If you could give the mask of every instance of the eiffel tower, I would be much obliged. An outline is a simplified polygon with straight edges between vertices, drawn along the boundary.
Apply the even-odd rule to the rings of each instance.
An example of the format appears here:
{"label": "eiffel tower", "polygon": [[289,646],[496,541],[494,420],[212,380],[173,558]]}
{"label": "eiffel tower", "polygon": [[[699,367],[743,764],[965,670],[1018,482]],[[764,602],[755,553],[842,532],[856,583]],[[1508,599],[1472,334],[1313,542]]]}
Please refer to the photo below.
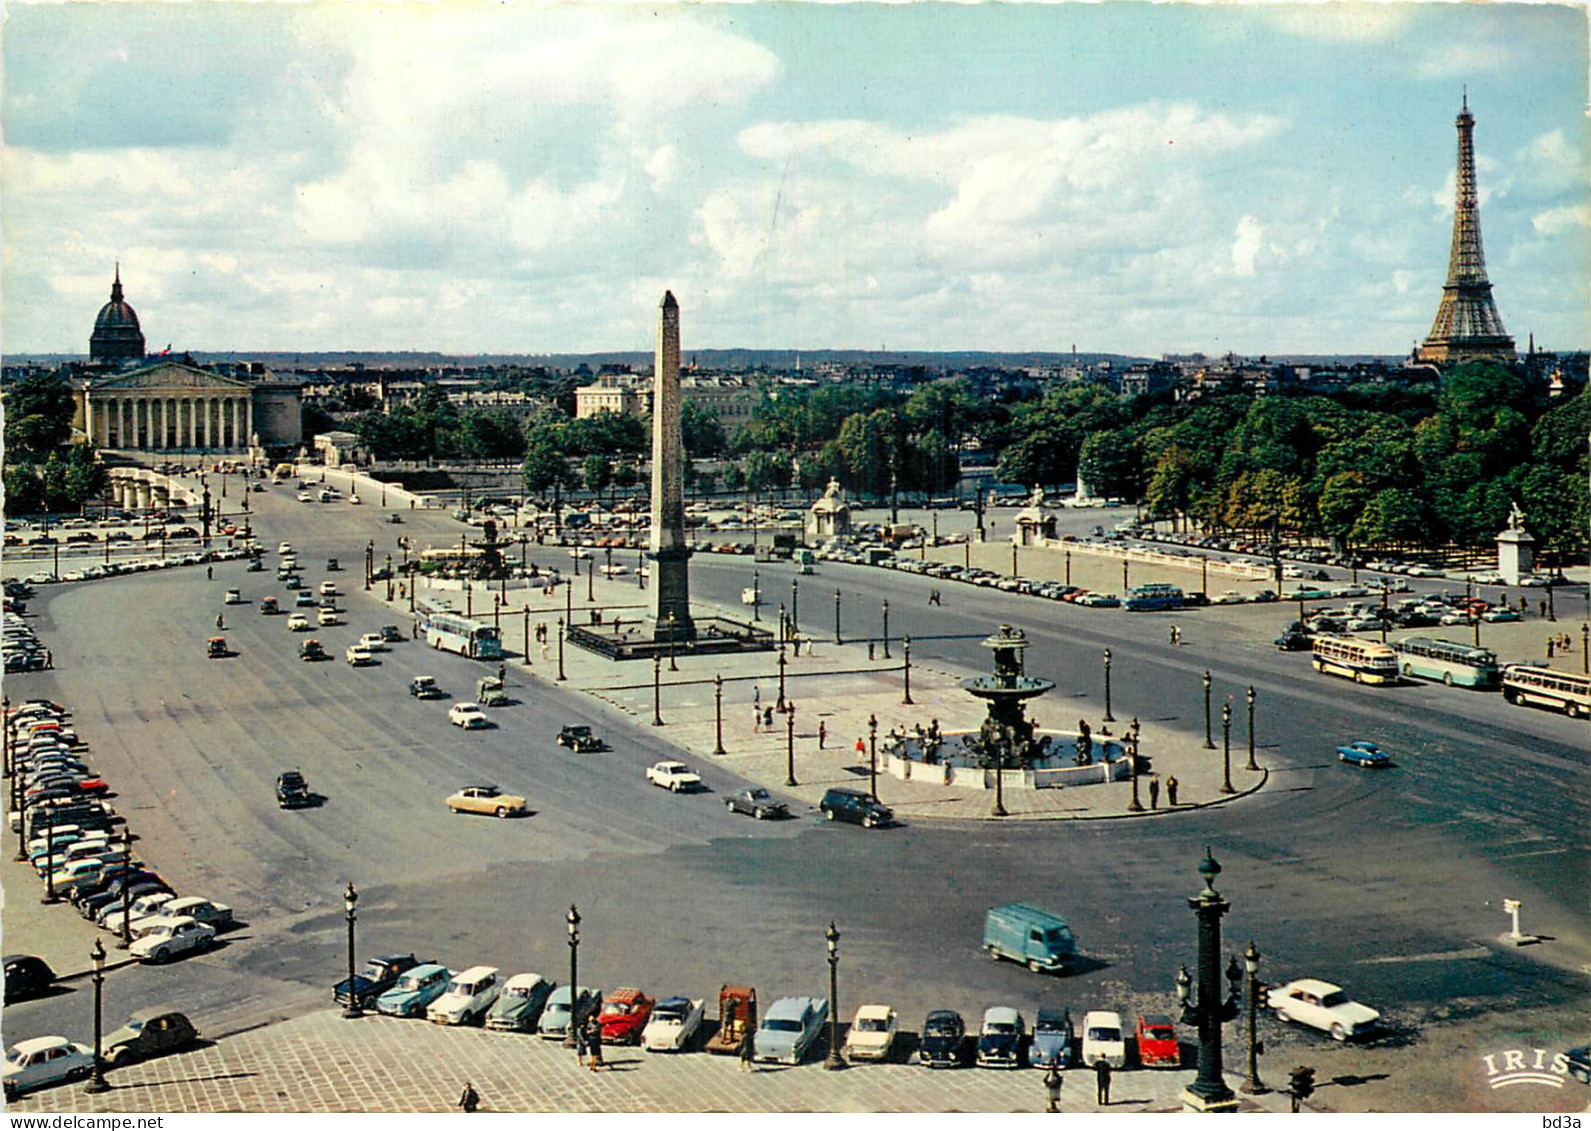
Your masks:
{"label": "eiffel tower", "polygon": [[1509,363],[1516,360],[1514,341],[1506,332],[1494,302],[1486,272],[1482,245],[1474,163],[1473,139],[1474,119],[1468,109],[1466,91],[1461,114],[1457,117],[1458,155],[1455,210],[1448,276],[1432,329],[1416,353],[1420,361],[1446,367],[1481,358]]}

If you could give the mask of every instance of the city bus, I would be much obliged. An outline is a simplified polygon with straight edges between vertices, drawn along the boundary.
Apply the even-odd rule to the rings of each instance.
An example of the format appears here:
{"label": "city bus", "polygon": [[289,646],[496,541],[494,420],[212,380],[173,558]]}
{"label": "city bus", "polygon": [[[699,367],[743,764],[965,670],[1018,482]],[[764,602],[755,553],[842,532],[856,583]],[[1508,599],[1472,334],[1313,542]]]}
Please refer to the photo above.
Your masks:
{"label": "city bus", "polygon": [[1317,634],[1313,644],[1313,667],[1322,674],[1335,674],[1363,683],[1379,684],[1396,683],[1399,679],[1398,655],[1390,646],[1349,636]]}
{"label": "city bus", "polygon": [[454,612],[434,612],[423,622],[427,642],[434,648],[453,651],[473,659],[486,660],[499,660],[503,658],[499,629],[490,624],[469,618]]}
{"label": "city bus", "polygon": [[1130,589],[1123,604],[1125,609],[1132,611],[1153,611],[1182,609],[1184,602],[1184,592],[1177,586],[1161,583],[1143,585]]}
{"label": "city bus", "polygon": [[1443,640],[1415,636],[1391,644],[1398,657],[1401,674],[1406,677],[1440,681],[1446,685],[1491,690],[1498,686],[1501,674],[1495,653],[1490,650]]}
{"label": "city bus", "polygon": [[1565,712],[1571,718],[1591,718],[1591,676],[1538,665],[1510,664],[1502,670],[1502,684],[1504,697],[1509,703],[1519,705],[1535,704]]}

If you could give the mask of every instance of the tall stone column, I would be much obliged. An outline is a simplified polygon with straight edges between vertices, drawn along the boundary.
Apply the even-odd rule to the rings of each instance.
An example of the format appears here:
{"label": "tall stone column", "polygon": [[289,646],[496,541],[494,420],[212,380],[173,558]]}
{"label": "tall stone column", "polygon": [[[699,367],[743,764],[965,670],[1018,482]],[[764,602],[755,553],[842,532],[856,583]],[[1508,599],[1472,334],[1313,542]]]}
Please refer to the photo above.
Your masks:
{"label": "tall stone column", "polygon": [[133,429],[134,447],[140,451],[147,447],[146,417],[147,413],[147,398],[139,397],[134,400],[134,425]]}
{"label": "tall stone column", "polygon": [[186,447],[192,449],[197,447],[197,439],[196,398],[189,397],[185,399],[186,433]]}
{"label": "tall stone column", "polygon": [[682,403],[680,380],[680,317],[678,304],[671,292],[666,292],[661,302],[653,381],[653,429],[650,554],[653,575],[649,593],[655,641],[692,639],[695,633],[690,611],[688,575],[689,550],[685,536],[683,493],[684,454],[681,423]]}
{"label": "tall stone column", "polygon": [[243,402],[241,398],[234,398],[231,403],[232,411],[232,449],[241,450],[245,445],[242,432],[243,422]]}
{"label": "tall stone column", "polygon": [[207,397],[201,397],[196,401],[200,414],[200,447],[207,449],[212,447],[211,399]]}
{"label": "tall stone column", "polygon": [[246,421],[243,445],[247,448],[252,446],[255,431],[253,415],[252,391],[245,400],[245,415]]}

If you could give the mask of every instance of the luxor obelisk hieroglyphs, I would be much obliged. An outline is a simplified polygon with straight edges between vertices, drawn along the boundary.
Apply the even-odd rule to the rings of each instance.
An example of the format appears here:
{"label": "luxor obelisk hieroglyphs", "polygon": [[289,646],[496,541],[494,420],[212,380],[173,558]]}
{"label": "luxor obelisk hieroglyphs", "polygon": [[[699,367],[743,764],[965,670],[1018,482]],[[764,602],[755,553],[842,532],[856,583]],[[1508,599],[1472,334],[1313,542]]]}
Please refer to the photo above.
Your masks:
{"label": "luxor obelisk hieroglyphs", "polygon": [[688,572],[689,547],[686,543],[683,500],[683,474],[682,403],[680,379],[680,319],[678,303],[670,291],[665,293],[661,302],[653,381],[653,427],[650,556],[652,562],[651,609],[654,641],[691,640],[695,633],[690,611]]}

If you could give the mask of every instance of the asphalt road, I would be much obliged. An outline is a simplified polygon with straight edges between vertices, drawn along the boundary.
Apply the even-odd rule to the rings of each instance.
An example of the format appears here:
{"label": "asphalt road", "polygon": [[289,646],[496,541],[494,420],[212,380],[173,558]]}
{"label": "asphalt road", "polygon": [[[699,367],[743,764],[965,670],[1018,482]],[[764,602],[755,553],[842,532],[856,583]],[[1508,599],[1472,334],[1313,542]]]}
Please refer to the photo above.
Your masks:
{"label": "asphalt road", "polygon": [[[1194,869],[1207,843],[1222,862],[1231,950],[1253,936],[1276,980],[1309,974],[1336,980],[1389,1015],[1395,1040],[1416,1040],[1432,1023],[1584,1002],[1591,948],[1584,926],[1591,785],[1586,724],[1431,685],[1372,690],[1314,675],[1303,656],[1279,656],[1266,642],[1286,610],[1178,614],[1186,646],[1168,648],[1165,616],[1089,610],[940,582],[946,607],[928,607],[926,578],[831,564],[802,582],[802,627],[829,630],[836,586],[843,590],[846,635],[877,631],[879,601],[891,600],[891,631],[914,636],[914,659],[986,665],[976,639],[1006,621],[1029,631],[1028,669],[1060,684],[1039,715],[1068,714],[1067,697],[1098,695],[1101,648],[1112,648],[1115,711],[1202,728],[1201,671],[1212,670],[1218,703],[1253,683],[1261,699],[1257,732],[1273,786],[1242,805],[1143,822],[1014,825],[934,823],[878,832],[812,822],[753,823],[719,804],[735,779],[708,766],[709,796],[678,797],[645,785],[642,768],[670,752],[652,731],[612,722],[575,694],[509,680],[517,705],[494,713],[500,728],[465,734],[445,723],[446,702],[418,703],[404,693],[411,674],[430,674],[464,699],[486,667],[403,643],[362,671],[340,662],[344,645],[391,618],[358,587],[365,540],[388,550],[397,534],[450,544],[460,528],[443,515],[411,512],[395,527],[375,507],[303,506],[281,488],[255,497],[254,526],[267,546],[293,541],[308,582],[320,583],[327,555],[341,558],[346,626],[315,630],[335,661],[301,664],[285,617],[260,617],[255,604],[225,609],[233,659],[203,659],[223,589],[282,594],[272,575],[219,564],[210,583],[199,568],[43,589],[30,607],[58,669],[7,681],[10,695],[48,694],[70,704],[148,859],[183,891],[231,902],[245,924],[217,951],[164,968],[119,970],[107,984],[107,1018],[154,1000],[180,1001],[212,1035],[324,1003],[345,962],[341,890],[350,878],[360,887],[359,954],[411,949],[458,967],[480,962],[567,978],[564,909],[580,904],[582,981],[710,997],[721,982],[752,982],[764,997],[825,991],[823,927],[833,918],[842,928],[842,1015],[864,998],[891,1002],[913,1026],[929,1008],[1067,1004],[1075,1010],[1170,1002],[1171,975],[1193,956]],[[1032,898],[1069,916],[1088,962],[1063,980],[989,962],[978,948],[984,909],[1010,898]],[[6,1009],[7,1036],[89,1031],[89,994],[78,992]],[[482,779],[531,797],[534,816],[511,822],[449,815],[441,800],[457,786]],[[751,563],[702,554],[691,567],[697,594],[734,605]],[[1368,736],[1398,753],[1398,768],[1370,775],[1328,757],[1338,740]],[[1527,928],[1555,938],[1526,952],[1495,948],[1505,897],[1525,900]],[[326,801],[320,808],[286,813],[273,805],[274,775],[296,765]],[[559,725],[589,721],[609,737],[612,753],[575,756],[552,744]],[[765,591],[788,593],[789,567],[761,567]],[[568,566],[565,550],[543,549],[532,560]]]}

